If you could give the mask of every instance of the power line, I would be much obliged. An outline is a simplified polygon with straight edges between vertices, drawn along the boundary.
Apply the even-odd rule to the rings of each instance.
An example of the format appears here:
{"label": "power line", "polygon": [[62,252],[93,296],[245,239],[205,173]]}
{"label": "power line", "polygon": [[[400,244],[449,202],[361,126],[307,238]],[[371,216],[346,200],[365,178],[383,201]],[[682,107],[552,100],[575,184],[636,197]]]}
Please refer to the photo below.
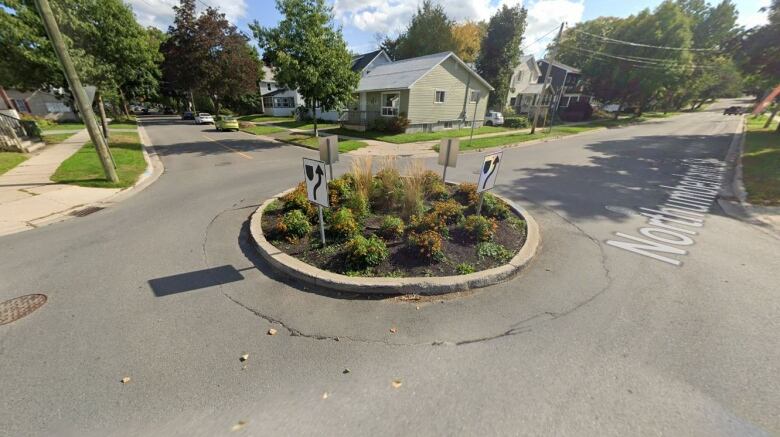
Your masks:
{"label": "power line", "polygon": [[557,30],[558,30],[559,26],[557,23],[556,26],[546,33],[532,42],[523,47],[520,48],[521,52],[525,50],[527,48],[535,44],[549,35],[553,32]]}
{"label": "power line", "polygon": [[666,62],[655,62],[638,59],[632,59],[629,57],[617,56],[610,54],[591,50],[580,47],[575,47],[572,49],[588,53],[600,60],[604,60],[607,58],[622,60],[636,64],[637,67],[647,67],[666,68],[673,67],[692,70],[699,69],[705,70],[708,69],[718,69],[721,67],[714,65],[701,65],[691,64],[689,65],[676,63],[672,61]]}
{"label": "power line", "polygon": [[625,41],[594,34],[573,28],[572,30],[578,33],[584,34],[593,37],[601,39],[609,43],[618,44],[622,44],[636,47],[640,47],[660,49],[668,50],[687,51],[721,51],[720,49],[708,48],[689,48],[681,47],[659,46],[652,45],[640,43]]}

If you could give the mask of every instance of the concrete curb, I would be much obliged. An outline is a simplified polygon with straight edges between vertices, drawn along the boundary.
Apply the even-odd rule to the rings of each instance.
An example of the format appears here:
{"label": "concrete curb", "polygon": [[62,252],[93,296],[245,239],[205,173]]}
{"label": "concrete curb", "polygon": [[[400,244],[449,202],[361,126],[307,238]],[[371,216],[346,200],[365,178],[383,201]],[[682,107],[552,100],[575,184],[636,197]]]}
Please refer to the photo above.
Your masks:
{"label": "concrete curb", "polygon": [[264,236],[261,225],[263,211],[272,202],[292,190],[292,188],[267,200],[252,214],[250,221],[250,234],[258,252],[269,264],[291,277],[313,285],[335,290],[365,294],[419,294],[434,295],[485,287],[509,280],[527,266],[538,250],[541,240],[538,224],[528,212],[507,199],[496,195],[505,202],[518,214],[525,219],[527,226],[527,237],[524,245],[508,264],[495,268],[469,274],[456,276],[391,278],[377,277],[373,278],[351,277],[319,269],[283,252],[271,244]]}
{"label": "concrete curb", "polygon": [[142,152],[147,165],[146,169],[133,186],[122,190],[116,194],[99,203],[113,203],[121,201],[131,197],[146,188],[157,180],[161,176],[164,171],[164,164],[154,148],[143,125],[139,123],[137,131],[143,148]]}

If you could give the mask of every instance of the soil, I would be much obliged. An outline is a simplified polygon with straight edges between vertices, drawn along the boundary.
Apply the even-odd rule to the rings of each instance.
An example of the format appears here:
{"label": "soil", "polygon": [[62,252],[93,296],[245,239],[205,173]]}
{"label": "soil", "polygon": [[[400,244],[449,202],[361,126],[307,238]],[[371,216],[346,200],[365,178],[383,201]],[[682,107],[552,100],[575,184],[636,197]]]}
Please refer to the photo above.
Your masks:
{"label": "soil", "polygon": [[[291,242],[279,237],[273,229],[284,211],[280,210],[264,212],[261,223],[264,234],[271,243],[285,253],[321,269],[354,276],[395,277],[453,276],[459,274],[455,267],[462,263],[467,263],[474,267],[475,272],[496,267],[507,263],[487,257],[480,258],[477,253],[478,242],[471,239],[456,224],[448,226],[449,235],[443,242],[444,260],[439,261],[426,259],[408,247],[405,240],[406,236],[394,241],[385,241],[389,254],[388,259],[378,266],[359,271],[352,271],[346,263],[345,241],[337,238],[329,233],[326,225],[326,247],[321,247],[318,223],[315,218],[310,235]],[[497,220],[497,227],[492,241],[506,247],[513,256],[522,248],[526,239],[526,227],[516,228],[509,219]],[[384,214],[371,214],[363,220],[363,235],[367,237],[377,233]],[[523,219],[512,212],[509,216]],[[469,213],[471,207],[464,212]]]}

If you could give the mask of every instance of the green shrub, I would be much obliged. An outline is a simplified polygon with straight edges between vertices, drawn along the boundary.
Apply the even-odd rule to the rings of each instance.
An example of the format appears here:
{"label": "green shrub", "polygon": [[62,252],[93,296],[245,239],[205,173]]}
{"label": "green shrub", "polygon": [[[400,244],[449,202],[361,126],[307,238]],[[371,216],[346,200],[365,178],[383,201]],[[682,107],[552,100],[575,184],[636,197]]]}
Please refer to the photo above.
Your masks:
{"label": "green shrub", "polygon": [[337,208],[343,205],[343,204],[353,192],[352,187],[349,180],[342,177],[328,182],[329,203],[331,208]]}
{"label": "green shrub", "polygon": [[525,220],[519,218],[514,216],[510,216],[507,220],[510,226],[511,226],[517,230],[524,234],[527,232],[527,225],[525,221]]}
{"label": "green shrub", "polygon": [[380,226],[379,233],[381,237],[387,240],[395,240],[399,238],[403,235],[405,229],[403,221],[399,218],[394,216],[385,216]]}
{"label": "green shrub", "polygon": [[481,242],[477,247],[477,254],[480,259],[489,258],[493,259],[501,263],[507,263],[512,259],[513,255],[507,248],[500,244],[492,242]]}
{"label": "green shrub", "polygon": [[287,240],[291,242],[307,235],[311,232],[312,228],[306,215],[300,210],[293,210],[286,213],[277,223],[276,229],[281,235],[285,236]]}
{"label": "green shrub", "polygon": [[404,133],[406,130],[410,123],[409,119],[403,113],[396,117],[392,117],[388,122],[386,126],[386,130],[388,133],[397,134]]}
{"label": "green shrub", "polygon": [[454,224],[460,221],[463,217],[463,208],[456,200],[449,200],[445,201],[439,201],[433,202],[431,211],[428,213],[435,215],[446,224]]}
{"label": "green shrub", "polygon": [[409,234],[408,239],[409,246],[418,254],[429,260],[433,260],[440,261],[444,259],[444,254],[442,249],[443,245],[443,240],[441,235],[437,232],[432,230],[421,232],[413,232]]}
{"label": "green shrub", "polygon": [[385,210],[389,210],[393,208],[399,200],[403,191],[403,184],[400,173],[394,168],[385,168],[377,172],[374,183],[373,192],[373,196],[377,205]]}
{"label": "green shrub", "polygon": [[312,218],[317,215],[317,209],[310,201],[309,203],[305,182],[302,182],[297,185],[295,189],[281,197],[280,200],[283,204],[286,211],[289,211],[297,209],[303,211],[307,217]]}
{"label": "green shrub", "polygon": [[370,212],[369,202],[367,198],[358,192],[353,192],[346,200],[344,203],[344,207],[349,209],[357,219],[361,220],[368,216]]}
{"label": "green shrub", "polygon": [[470,206],[474,205],[478,202],[479,196],[477,192],[477,185],[474,183],[462,183],[457,186],[454,194],[454,198],[462,204],[466,206]]}
{"label": "green shrub", "polygon": [[275,200],[268,204],[264,210],[264,214],[267,214],[274,213],[283,209],[283,205],[282,202],[277,199],[275,199]]}
{"label": "green shrub", "polygon": [[341,208],[331,215],[329,223],[330,230],[337,235],[341,237],[350,237],[357,233],[359,227],[352,211],[346,207]]}
{"label": "green shrub", "polygon": [[505,117],[503,126],[509,128],[526,128],[530,126],[529,120],[523,116],[515,116],[511,117]]}
{"label": "green shrub", "polygon": [[489,193],[484,194],[481,213],[486,216],[498,219],[505,219],[509,217],[510,213],[509,207],[502,201],[495,196]]}
{"label": "green shrub", "polygon": [[419,233],[427,231],[432,231],[444,235],[448,235],[447,225],[444,219],[440,216],[432,212],[419,215],[414,215],[410,218],[409,225],[415,232]]}
{"label": "green shrub", "polygon": [[482,216],[472,215],[466,217],[461,224],[461,228],[472,238],[477,241],[487,241],[491,240],[497,227],[496,220]]}
{"label": "green shrub", "polygon": [[439,174],[428,169],[423,176],[423,191],[426,199],[431,200],[446,200],[449,196],[449,191],[446,185],[442,180]]}
{"label": "green shrub", "polygon": [[347,264],[352,268],[360,269],[379,265],[388,258],[389,254],[384,242],[373,234],[368,239],[362,236],[356,236],[346,243]]}
{"label": "green shrub", "polygon": [[463,262],[465,263],[461,263],[456,266],[456,272],[461,275],[463,275],[473,273],[477,270],[475,268],[473,265]]}

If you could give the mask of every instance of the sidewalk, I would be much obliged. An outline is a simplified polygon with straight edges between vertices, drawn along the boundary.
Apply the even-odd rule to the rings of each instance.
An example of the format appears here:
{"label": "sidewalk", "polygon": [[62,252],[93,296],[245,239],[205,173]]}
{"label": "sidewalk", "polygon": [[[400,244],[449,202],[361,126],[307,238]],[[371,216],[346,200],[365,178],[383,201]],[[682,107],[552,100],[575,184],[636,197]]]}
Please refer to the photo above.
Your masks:
{"label": "sidewalk", "polygon": [[90,188],[56,184],[51,181],[50,177],[63,161],[78,151],[89,139],[86,129],[78,131],[64,142],[47,147],[39,153],[0,177],[0,236],[34,228],[47,223],[60,220],[78,207],[106,199],[121,191],[117,189]]}

